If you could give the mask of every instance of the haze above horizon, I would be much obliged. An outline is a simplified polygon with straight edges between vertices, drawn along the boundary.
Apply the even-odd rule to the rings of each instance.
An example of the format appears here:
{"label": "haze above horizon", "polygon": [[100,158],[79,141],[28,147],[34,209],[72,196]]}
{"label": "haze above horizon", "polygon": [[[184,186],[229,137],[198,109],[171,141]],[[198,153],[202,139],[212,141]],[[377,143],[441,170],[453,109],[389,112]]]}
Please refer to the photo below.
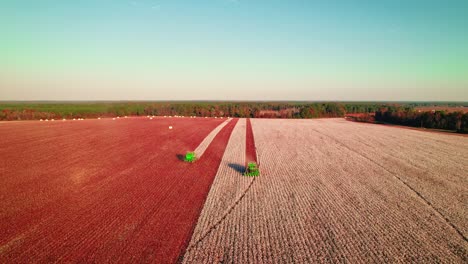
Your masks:
{"label": "haze above horizon", "polygon": [[33,1],[18,0],[0,2],[0,100],[223,100],[376,101],[468,101],[468,1],[451,1],[419,0],[346,1],[212,0],[197,1],[99,0],[65,1],[53,0]]}

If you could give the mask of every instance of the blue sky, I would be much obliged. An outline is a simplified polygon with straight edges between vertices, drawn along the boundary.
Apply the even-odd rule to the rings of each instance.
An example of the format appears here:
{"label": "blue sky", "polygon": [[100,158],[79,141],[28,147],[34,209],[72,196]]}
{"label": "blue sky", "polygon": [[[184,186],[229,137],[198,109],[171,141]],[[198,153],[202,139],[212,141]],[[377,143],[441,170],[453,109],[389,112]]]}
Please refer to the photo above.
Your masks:
{"label": "blue sky", "polygon": [[410,100],[447,100],[468,101],[468,1],[265,1],[261,0],[149,1],[118,1],[104,0],[60,1],[56,0],[34,1],[17,0],[0,2],[0,35],[3,40],[0,44],[0,100],[197,100]]}

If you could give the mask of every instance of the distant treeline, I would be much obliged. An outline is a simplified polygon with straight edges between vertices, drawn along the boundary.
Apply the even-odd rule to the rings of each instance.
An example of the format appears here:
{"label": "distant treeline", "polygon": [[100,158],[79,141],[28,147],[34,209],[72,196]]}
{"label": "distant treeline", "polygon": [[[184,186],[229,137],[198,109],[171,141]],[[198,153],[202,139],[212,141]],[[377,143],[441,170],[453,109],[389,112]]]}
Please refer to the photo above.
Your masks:
{"label": "distant treeline", "polygon": [[94,102],[90,103],[0,103],[0,120],[27,120],[61,118],[87,118],[97,117],[134,115],[138,116],[155,115],[173,115],[209,117],[240,117],[263,118],[310,118],[333,117],[344,117],[346,113],[368,113],[376,111],[383,104],[364,103],[302,102],[107,102]]}
{"label": "distant treeline", "polygon": [[27,120],[73,118],[84,118],[126,116],[134,115],[139,116],[153,115],[166,116],[180,115],[185,116],[214,117],[269,118],[305,118],[350,117],[357,121],[368,122],[382,122],[409,126],[453,130],[465,133],[468,128],[467,120],[468,114],[461,112],[429,111],[418,111],[414,107],[433,106],[467,107],[467,103],[446,103],[440,104],[428,102],[385,103],[369,102],[191,102],[183,101],[181,102],[70,102],[63,103],[33,102],[10,102],[0,103],[0,120]]}
{"label": "distant treeline", "polygon": [[395,124],[406,126],[419,127],[434,129],[439,129],[456,131],[460,133],[468,133],[468,114],[461,111],[450,112],[440,111],[418,111],[411,107],[399,107],[391,106],[382,108],[375,113],[375,121],[380,122]]}

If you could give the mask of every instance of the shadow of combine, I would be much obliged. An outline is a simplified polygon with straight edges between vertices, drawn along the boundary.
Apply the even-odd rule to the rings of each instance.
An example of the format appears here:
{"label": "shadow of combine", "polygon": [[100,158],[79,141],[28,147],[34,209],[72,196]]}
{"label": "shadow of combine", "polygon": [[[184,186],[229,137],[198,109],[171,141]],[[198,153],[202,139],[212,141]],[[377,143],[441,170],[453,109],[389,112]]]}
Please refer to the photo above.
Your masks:
{"label": "shadow of combine", "polygon": [[185,161],[185,155],[181,154],[176,154],[177,159],[179,159],[181,161]]}
{"label": "shadow of combine", "polygon": [[233,163],[229,163],[228,166],[233,169],[237,172],[241,173],[242,175],[245,171],[245,166],[238,164]]}

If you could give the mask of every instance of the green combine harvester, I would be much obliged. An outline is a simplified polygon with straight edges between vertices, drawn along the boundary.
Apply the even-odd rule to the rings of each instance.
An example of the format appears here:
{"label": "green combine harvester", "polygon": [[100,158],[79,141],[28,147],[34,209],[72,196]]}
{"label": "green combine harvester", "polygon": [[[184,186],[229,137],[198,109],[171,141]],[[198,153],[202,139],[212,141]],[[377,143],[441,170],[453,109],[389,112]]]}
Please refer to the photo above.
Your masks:
{"label": "green combine harvester", "polygon": [[184,159],[187,163],[188,162],[192,163],[196,161],[196,156],[195,152],[187,152],[187,154],[186,154]]}
{"label": "green combine harvester", "polygon": [[248,164],[246,170],[244,174],[244,176],[255,177],[260,175],[260,170],[259,172],[258,166],[256,162],[248,162]]}

